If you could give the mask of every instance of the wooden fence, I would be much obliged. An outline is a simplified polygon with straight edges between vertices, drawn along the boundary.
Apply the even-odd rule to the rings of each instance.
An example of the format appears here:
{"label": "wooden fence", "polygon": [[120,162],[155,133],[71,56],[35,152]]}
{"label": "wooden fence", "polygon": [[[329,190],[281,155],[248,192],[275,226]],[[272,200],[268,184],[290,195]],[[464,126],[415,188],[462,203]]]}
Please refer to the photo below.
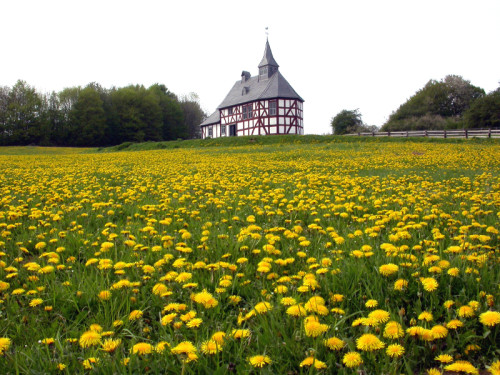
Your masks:
{"label": "wooden fence", "polygon": [[500,138],[500,129],[453,129],[451,130],[431,130],[409,131],[374,132],[366,132],[346,134],[352,136],[362,136],[385,137],[418,137],[441,138]]}

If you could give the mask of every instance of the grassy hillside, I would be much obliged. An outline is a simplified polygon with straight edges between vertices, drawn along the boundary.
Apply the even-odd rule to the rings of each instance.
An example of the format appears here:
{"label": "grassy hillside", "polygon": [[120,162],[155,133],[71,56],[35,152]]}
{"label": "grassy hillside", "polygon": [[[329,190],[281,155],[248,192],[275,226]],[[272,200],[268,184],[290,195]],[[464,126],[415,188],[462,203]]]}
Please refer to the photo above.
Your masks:
{"label": "grassy hillside", "polygon": [[228,146],[233,147],[237,146],[260,145],[295,144],[347,143],[390,143],[413,142],[436,143],[459,143],[457,144],[470,143],[499,144],[500,140],[494,139],[446,139],[410,137],[406,138],[375,137],[339,136],[329,135],[279,135],[275,136],[256,136],[230,137],[210,139],[183,140],[160,142],[152,142],[136,143],[128,142],[115,146],[99,149],[104,152],[154,150],[163,149],[210,147]]}

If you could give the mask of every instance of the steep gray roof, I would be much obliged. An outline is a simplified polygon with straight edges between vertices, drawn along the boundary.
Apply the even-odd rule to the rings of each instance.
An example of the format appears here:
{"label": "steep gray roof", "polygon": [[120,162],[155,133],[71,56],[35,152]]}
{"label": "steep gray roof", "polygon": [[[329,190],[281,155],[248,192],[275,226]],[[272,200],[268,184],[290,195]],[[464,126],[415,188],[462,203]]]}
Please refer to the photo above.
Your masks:
{"label": "steep gray roof", "polygon": [[220,109],[257,100],[264,99],[282,98],[289,99],[297,99],[302,102],[304,101],[291,86],[279,71],[276,71],[269,79],[259,80],[258,76],[252,77],[245,82],[237,81],[221,104],[216,108]]}
{"label": "steep gray roof", "polygon": [[210,125],[210,124],[219,123],[220,121],[220,112],[218,108],[214,113],[213,113],[199,125],[201,126]]}
{"label": "steep gray roof", "polygon": [[258,66],[260,68],[267,65],[271,65],[273,66],[280,67],[279,66],[273,56],[270,47],[268,40],[266,40],[266,44],[263,58]]}

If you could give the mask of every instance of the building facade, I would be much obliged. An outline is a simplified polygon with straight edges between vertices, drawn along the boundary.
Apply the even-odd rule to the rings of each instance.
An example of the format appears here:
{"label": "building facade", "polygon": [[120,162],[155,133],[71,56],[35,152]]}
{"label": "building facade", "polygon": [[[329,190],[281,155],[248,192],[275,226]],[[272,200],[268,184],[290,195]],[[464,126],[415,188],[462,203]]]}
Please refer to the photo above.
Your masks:
{"label": "building facade", "polygon": [[252,77],[248,71],[242,71],[241,79],[236,82],[223,101],[217,108],[215,112],[211,115],[200,125],[202,138],[213,138],[233,136],[290,134],[303,134],[303,100],[295,91],[279,71],[279,67],[272,54],[268,40],[266,43],[264,55],[259,65],[259,75]]}

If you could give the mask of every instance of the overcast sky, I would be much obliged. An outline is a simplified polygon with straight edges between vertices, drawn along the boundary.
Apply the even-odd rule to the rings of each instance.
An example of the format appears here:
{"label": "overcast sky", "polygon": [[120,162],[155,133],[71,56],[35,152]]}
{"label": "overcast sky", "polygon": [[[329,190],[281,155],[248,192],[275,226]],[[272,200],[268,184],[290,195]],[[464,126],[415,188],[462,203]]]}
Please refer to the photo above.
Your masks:
{"label": "overcast sky", "polygon": [[138,84],[148,86],[156,82],[164,84],[177,95],[198,93],[203,109],[212,114],[245,69],[255,76],[264,51],[266,37],[265,28],[269,26],[269,40],[273,54],[284,76],[304,100],[304,125],[306,134],[324,134],[332,132],[329,126],[330,119],[343,109],[360,109],[364,123],[381,126],[391,113],[431,79],[439,80],[450,74],[458,75],[489,92],[497,88],[500,81],[500,0],[490,0],[349,1],[287,0],[222,1],[192,0],[172,1],[50,0],[0,0],[0,85],[13,86],[19,78],[42,92],[59,91],[64,88],[96,82],[107,88]]}

